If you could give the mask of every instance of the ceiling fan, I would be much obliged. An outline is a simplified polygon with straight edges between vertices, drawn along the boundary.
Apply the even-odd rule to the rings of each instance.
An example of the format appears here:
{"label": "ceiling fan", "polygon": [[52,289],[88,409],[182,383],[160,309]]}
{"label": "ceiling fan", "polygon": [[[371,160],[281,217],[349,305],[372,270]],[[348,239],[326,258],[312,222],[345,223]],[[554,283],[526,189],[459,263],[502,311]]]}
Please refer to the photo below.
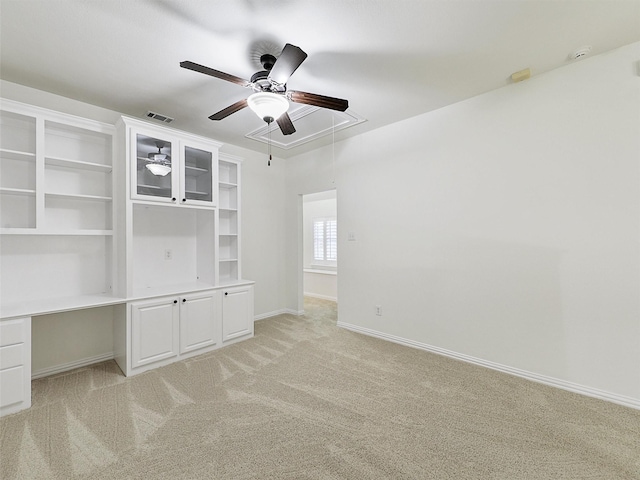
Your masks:
{"label": "ceiling fan", "polygon": [[189,61],[180,62],[181,67],[205,74],[252,89],[254,93],[247,98],[239,101],[210,116],[210,120],[221,120],[234,113],[248,106],[262,119],[269,124],[275,120],[284,135],[290,135],[296,131],[291,119],[288,114],[289,101],[341,111],[345,111],[348,107],[347,100],[310,93],[298,91],[287,90],[286,84],[290,77],[307,57],[306,53],[298,47],[287,43],[278,58],[268,53],[261,56],[260,62],[265,70],[257,72],[252,76],[250,81]]}

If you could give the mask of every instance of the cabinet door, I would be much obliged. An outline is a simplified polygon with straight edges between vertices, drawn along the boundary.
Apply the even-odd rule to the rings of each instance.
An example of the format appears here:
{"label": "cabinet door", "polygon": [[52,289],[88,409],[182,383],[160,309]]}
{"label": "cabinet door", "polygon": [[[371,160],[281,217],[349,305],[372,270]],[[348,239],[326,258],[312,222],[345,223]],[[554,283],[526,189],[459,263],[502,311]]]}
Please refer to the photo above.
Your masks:
{"label": "cabinet door", "polygon": [[181,143],[181,153],[182,163],[180,185],[180,203],[190,205],[215,206],[215,188],[217,184],[215,174],[217,171],[217,148],[213,148],[209,145],[199,142],[192,141]]}
{"label": "cabinet door", "polygon": [[215,291],[196,294],[186,295],[181,298],[180,305],[180,353],[182,354],[202,348],[215,345],[219,340],[219,312],[218,312],[220,292]]}
{"label": "cabinet door", "polygon": [[223,290],[222,303],[223,341],[231,340],[235,338],[253,334],[254,329],[253,318],[253,287],[236,287]]}
{"label": "cabinet door", "polygon": [[132,325],[131,337],[132,341],[132,368],[137,367],[178,355],[179,315],[178,300],[172,297],[141,302],[131,303]]}
{"label": "cabinet door", "polygon": [[131,129],[130,137],[131,147],[130,157],[131,177],[131,199],[147,200],[168,203],[177,203],[180,164],[178,142],[176,138],[161,131],[140,131],[136,129]]}

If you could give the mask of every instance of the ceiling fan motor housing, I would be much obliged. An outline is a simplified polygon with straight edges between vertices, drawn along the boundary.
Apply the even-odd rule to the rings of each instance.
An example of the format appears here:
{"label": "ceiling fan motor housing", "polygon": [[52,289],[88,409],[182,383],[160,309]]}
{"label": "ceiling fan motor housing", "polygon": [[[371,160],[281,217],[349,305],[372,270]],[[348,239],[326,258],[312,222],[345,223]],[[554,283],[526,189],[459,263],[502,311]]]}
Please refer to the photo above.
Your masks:
{"label": "ceiling fan motor housing", "polygon": [[263,67],[266,71],[270,71],[273,67],[277,59],[273,55],[269,54],[262,54],[260,58],[260,62]]}

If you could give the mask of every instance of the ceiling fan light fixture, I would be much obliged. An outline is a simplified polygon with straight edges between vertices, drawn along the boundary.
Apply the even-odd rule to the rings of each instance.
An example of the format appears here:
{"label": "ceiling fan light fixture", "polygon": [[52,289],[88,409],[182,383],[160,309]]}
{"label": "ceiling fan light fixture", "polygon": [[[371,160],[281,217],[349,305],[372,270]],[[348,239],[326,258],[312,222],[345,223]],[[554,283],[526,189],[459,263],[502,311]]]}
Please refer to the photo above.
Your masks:
{"label": "ceiling fan light fixture", "polygon": [[261,119],[269,123],[277,119],[289,109],[289,101],[282,95],[266,92],[259,92],[251,95],[247,98],[247,103],[251,110]]}
{"label": "ceiling fan light fixture", "polygon": [[153,175],[160,176],[165,176],[171,172],[171,167],[168,165],[163,164],[159,163],[147,163],[146,167]]}

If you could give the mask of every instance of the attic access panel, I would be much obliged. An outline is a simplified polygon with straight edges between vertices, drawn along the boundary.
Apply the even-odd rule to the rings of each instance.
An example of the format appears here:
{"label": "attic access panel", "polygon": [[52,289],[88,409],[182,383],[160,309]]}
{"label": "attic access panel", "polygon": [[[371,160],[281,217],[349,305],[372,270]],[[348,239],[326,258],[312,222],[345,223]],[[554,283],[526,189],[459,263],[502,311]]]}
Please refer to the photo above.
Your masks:
{"label": "attic access panel", "polygon": [[[366,121],[365,119],[350,111],[341,112],[313,106],[301,106],[288,112],[296,129],[294,134],[284,136],[275,122],[271,124],[271,142],[273,146],[287,150],[322,137]],[[245,137],[265,143],[269,143],[268,132],[269,126],[265,123],[263,126],[245,135]]]}

